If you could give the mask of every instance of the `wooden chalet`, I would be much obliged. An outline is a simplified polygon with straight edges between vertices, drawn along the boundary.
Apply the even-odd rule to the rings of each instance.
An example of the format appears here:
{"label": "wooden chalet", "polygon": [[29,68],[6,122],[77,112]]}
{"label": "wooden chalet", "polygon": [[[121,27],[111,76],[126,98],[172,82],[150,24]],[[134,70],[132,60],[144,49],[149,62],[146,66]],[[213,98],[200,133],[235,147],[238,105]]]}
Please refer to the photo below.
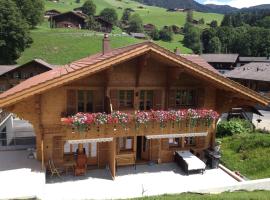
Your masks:
{"label": "wooden chalet", "polygon": [[99,16],[95,16],[94,18],[97,23],[99,23],[100,27],[100,30],[98,31],[106,33],[111,33],[113,26],[113,24],[111,23]]}
{"label": "wooden chalet", "polygon": [[80,12],[70,11],[64,13],[52,16],[49,19],[51,29],[52,28],[79,28],[77,29],[85,28],[86,24],[85,19],[86,21],[86,15]]}
{"label": "wooden chalet", "polygon": [[140,162],[153,162],[162,163],[174,161],[174,153],[179,150],[190,150],[200,158],[204,158],[204,150],[213,148],[215,144],[215,121],[208,125],[200,124],[190,127],[187,119],[177,125],[173,123],[162,126],[157,122],[151,123],[147,126],[136,126],[134,119],[124,127],[119,124],[95,124],[81,132],[76,131],[70,126],[61,122],[62,117],[73,115],[78,112],[93,113],[101,112],[110,113],[117,111],[132,113],[138,111],[165,110],[185,108],[202,109],[212,109],[220,113],[237,106],[258,104],[267,105],[270,101],[254,91],[220,75],[217,71],[197,55],[178,55],[148,41],[116,49],[111,49],[109,39],[106,35],[103,40],[103,48],[102,52],[54,69],[31,78],[0,95],[0,107],[7,111],[15,113],[20,117],[32,123],[36,134],[37,155],[43,166],[46,166],[49,160],[60,166],[64,166],[68,159],[77,149],[79,145],[83,145],[87,156],[87,164],[101,168],[108,166],[110,170],[112,177],[116,177],[116,167],[124,165],[130,165]]}
{"label": "wooden chalet", "polygon": [[0,65],[0,92],[3,92],[11,88],[25,80],[34,76],[50,70],[54,68],[54,66],[46,62],[41,59],[35,59],[33,60],[28,62],[22,65]]}
{"label": "wooden chalet", "polygon": [[237,67],[231,71],[227,72],[225,76],[232,79],[249,88],[265,95],[269,97],[270,99],[270,75],[269,77],[270,71],[270,62],[251,62],[251,63],[244,65],[240,67]]}

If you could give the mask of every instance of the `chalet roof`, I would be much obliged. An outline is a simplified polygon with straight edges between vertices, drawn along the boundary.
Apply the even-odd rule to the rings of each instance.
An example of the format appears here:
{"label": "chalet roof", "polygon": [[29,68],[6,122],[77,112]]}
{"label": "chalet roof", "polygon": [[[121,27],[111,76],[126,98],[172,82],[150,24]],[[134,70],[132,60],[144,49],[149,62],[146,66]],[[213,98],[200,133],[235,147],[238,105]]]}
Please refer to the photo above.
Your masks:
{"label": "chalet roof", "polygon": [[55,12],[60,14],[61,12],[55,9],[52,9],[44,11],[47,13],[48,12]]}
{"label": "chalet roof", "polygon": [[0,107],[4,108],[24,99],[32,96],[63,85],[96,73],[109,68],[114,65],[127,61],[144,54],[150,53],[159,56],[192,73],[202,76],[218,85],[218,86],[227,88],[240,94],[258,103],[265,105],[269,104],[269,100],[254,91],[243,86],[221,75],[215,70],[212,68],[199,65],[201,61],[196,57],[190,57],[190,59],[184,56],[180,56],[149,41],[147,41],[140,43],[112,50],[105,54],[99,53],[79,60],[43,73],[33,77],[21,83],[5,92],[0,95]]}
{"label": "chalet roof", "polygon": [[239,54],[201,54],[202,58],[206,60],[207,62],[212,63],[235,63],[237,60],[239,56]]}
{"label": "chalet roof", "polygon": [[130,33],[131,36],[137,38],[146,38],[145,34],[143,33]]}
{"label": "chalet roof", "polygon": [[54,19],[65,15],[70,14],[78,17],[84,20],[86,19],[87,15],[84,14],[84,13],[76,11],[67,11],[69,12],[61,13],[50,17]]}
{"label": "chalet roof", "polygon": [[0,76],[14,69],[18,68],[18,65],[0,65]]}
{"label": "chalet roof", "polygon": [[226,73],[225,76],[230,78],[241,79],[254,80],[270,82],[270,62],[266,63],[257,62],[253,62],[242,66],[241,67],[237,67],[233,70]]}
{"label": "chalet roof", "polygon": [[38,63],[50,69],[54,69],[56,66],[50,64],[41,59],[36,59],[32,60],[22,65],[0,65],[0,76],[5,74],[6,73],[11,71],[22,67],[29,64],[29,63],[33,62]]}
{"label": "chalet roof", "polygon": [[241,57],[240,55],[239,60],[241,62],[270,62],[270,58],[266,57]]}

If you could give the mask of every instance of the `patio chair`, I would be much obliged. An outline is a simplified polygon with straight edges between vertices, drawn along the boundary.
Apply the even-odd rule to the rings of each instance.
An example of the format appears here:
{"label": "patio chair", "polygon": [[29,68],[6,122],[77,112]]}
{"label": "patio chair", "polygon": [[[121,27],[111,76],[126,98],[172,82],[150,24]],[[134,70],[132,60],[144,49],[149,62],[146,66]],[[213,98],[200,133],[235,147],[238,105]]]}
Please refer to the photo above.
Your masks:
{"label": "patio chair", "polygon": [[56,168],[54,163],[53,160],[50,159],[48,162],[49,168],[51,175],[51,177],[55,175],[58,175],[56,176],[61,177],[60,172],[59,173],[60,169],[58,168]]}

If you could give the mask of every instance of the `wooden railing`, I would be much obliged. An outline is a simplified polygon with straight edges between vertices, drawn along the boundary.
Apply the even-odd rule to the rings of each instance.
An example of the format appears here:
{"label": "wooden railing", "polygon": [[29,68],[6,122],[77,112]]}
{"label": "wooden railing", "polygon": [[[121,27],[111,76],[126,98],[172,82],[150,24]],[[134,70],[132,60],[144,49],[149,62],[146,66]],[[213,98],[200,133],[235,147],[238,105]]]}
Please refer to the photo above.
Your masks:
{"label": "wooden railing", "polygon": [[145,125],[141,124],[142,125],[136,125],[134,121],[129,123],[125,125],[117,124],[94,125],[90,125],[87,130],[79,131],[75,128],[70,125],[63,124],[62,127],[63,130],[68,139],[102,138],[110,137],[133,136],[153,135],[170,134],[193,133],[210,132],[213,128],[214,122],[208,126],[204,121],[199,121],[195,124],[191,125],[191,124],[188,120],[184,120],[179,123],[173,122],[168,122],[162,125],[160,123],[152,121]]}

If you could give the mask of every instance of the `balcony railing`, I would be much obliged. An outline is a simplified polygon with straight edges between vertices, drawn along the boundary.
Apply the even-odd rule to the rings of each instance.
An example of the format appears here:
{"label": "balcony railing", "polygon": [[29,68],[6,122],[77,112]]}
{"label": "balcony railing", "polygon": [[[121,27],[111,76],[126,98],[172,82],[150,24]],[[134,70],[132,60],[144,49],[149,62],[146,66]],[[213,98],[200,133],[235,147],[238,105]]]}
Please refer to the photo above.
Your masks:
{"label": "balcony railing", "polygon": [[213,125],[218,117],[217,113],[211,110],[183,110],[181,111],[162,111],[142,112],[138,112],[133,115],[119,112],[110,114],[110,115],[99,113],[90,114],[82,113],[78,113],[77,115],[67,118],[62,118],[62,127],[65,131],[68,137],[69,138],[80,139],[87,138],[110,137],[141,135],[153,135],[191,133],[209,132],[213,127]]}

